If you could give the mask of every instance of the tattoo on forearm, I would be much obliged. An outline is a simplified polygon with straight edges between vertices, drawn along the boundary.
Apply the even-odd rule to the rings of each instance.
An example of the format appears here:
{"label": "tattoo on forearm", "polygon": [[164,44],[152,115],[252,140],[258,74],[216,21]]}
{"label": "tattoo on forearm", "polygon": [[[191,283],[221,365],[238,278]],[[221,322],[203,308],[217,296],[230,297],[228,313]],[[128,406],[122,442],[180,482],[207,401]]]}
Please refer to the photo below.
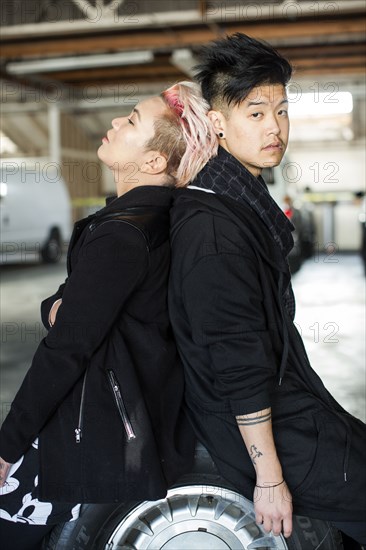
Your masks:
{"label": "tattoo on forearm", "polygon": [[256,465],[256,461],[255,460],[261,456],[263,456],[263,453],[259,451],[255,445],[251,445],[250,448],[250,457],[252,461],[253,464]]}
{"label": "tattoo on forearm", "polygon": [[250,426],[266,422],[269,422],[271,419],[271,412],[270,412],[266,414],[258,417],[248,417],[248,415],[246,415],[236,416],[236,420],[238,425],[241,426]]}

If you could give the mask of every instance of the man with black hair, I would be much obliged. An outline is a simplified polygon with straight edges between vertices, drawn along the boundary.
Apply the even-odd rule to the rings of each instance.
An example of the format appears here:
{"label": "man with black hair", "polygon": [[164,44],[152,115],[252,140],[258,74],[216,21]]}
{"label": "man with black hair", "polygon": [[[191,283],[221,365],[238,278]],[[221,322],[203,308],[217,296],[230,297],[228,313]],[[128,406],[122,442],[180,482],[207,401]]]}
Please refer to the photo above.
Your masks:
{"label": "man with black hair", "polygon": [[170,283],[169,309],[177,342],[185,369],[187,406],[197,436],[209,451],[223,477],[245,496],[254,500],[256,519],[269,532],[290,536],[292,529],[292,513],[328,520],[361,543],[366,543],[365,425],[342,408],[329,393],[309,363],[301,338],[294,325],[295,303],[291,285],[287,257],[293,245],[292,225],[270,195],[261,174],[263,168],[277,166],[285,154],[289,131],[288,106],[286,90],[292,71],[290,63],[269,45],[239,33],[216,42],[204,49],[196,77],[211,108],[209,114],[220,143],[218,156],[210,160],[188,188],[176,191],[171,217],[172,265]]}

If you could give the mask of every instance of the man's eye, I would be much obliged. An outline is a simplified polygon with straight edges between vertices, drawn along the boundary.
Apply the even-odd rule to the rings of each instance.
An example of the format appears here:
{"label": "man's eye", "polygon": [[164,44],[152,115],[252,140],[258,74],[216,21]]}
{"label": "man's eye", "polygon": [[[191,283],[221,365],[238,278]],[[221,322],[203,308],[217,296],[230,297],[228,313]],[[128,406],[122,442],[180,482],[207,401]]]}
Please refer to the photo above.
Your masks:
{"label": "man's eye", "polygon": [[288,111],[284,109],[279,111],[279,115],[287,116],[288,112]]}
{"label": "man's eye", "polygon": [[254,118],[258,118],[259,117],[261,113],[252,113],[252,117]]}
{"label": "man's eye", "polygon": [[129,124],[134,125],[134,124],[131,119],[128,119]]}

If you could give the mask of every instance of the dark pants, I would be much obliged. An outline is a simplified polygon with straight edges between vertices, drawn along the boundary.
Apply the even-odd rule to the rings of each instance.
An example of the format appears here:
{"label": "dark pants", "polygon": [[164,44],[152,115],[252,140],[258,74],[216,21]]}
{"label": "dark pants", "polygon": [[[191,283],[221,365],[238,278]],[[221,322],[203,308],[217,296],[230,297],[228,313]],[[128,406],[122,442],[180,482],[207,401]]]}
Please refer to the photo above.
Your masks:
{"label": "dark pants", "polygon": [[47,533],[53,529],[54,525],[32,525],[14,522],[0,519],[0,546],[1,550],[41,550],[43,539]]}
{"label": "dark pants", "polygon": [[362,544],[366,549],[366,522],[361,522],[332,522],[333,525],[346,535],[344,538],[344,546],[345,550],[358,550]]}

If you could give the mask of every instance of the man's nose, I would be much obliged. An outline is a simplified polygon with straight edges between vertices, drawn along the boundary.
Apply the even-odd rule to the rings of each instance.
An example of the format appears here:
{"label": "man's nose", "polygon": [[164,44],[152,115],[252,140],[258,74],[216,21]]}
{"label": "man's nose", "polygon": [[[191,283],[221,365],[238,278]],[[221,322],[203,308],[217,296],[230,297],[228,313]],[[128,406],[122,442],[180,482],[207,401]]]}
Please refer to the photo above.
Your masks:
{"label": "man's nose", "polygon": [[267,129],[268,134],[274,134],[276,135],[280,133],[280,127],[276,117],[274,116],[273,116],[268,120]]}

